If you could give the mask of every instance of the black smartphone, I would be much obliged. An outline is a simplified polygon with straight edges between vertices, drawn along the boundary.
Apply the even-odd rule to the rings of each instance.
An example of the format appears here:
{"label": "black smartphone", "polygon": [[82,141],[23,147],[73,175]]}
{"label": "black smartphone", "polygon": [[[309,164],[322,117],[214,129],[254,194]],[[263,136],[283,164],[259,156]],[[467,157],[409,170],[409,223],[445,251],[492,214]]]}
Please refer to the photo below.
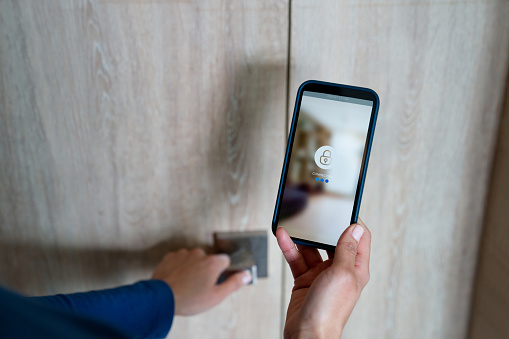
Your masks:
{"label": "black smartphone", "polygon": [[272,230],[274,235],[278,226],[283,226],[295,243],[307,245],[333,251],[342,232],[351,224],[357,221],[379,105],[378,95],[371,89],[311,80],[303,83],[298,90],[272,224]]}

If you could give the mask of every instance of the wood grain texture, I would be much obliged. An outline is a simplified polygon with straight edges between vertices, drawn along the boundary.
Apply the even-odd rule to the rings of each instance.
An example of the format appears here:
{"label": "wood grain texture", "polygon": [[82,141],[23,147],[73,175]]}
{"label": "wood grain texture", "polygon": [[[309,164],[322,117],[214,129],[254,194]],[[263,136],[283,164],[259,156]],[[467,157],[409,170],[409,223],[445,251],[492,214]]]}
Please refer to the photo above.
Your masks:
{"label": "wood grain texture", "polygon": [[469,339],[496,338],[509,338],[509,323],[506,318],[509,313],[509,229],[508,225],[509,215],[508,203],[509,199],[509,138],[509,84],[507,82],[504,108],[499,126],[498,137],[490,187],[488,196],[483,233],[483,239],[479,256],[470,323]]}
{"label": "wood grain texture", "polygon": [[[473,278],[499,114],[502,103],[508,66],[509,36],[509,3],[504,1],[455,2],[431,1],[370,1],[305,1],[295,0],[291,9],[290,83],[289,100],[293,104],[297,87],[305,80],[314,79],[372,88],[380,95],[381,105],[360,215],[373,233],[371,279],[345,329],[344,338],[466,338]],[[288,282],[291,276],[287,270],[284,280]],[[285,296],[291,295],[289,285]]]}
{"label": "wood grain texture", "polygon": [[[0,9],[0,283],[26,293],[38,295],[103,288],[147,278],[159,258],[167,250],[196,246],[211,247],[212,231],[269,229],[279,178],[285,140],[285,116],[288,27],[288,1],[208,1],[204,2],[144,1],[55,1],[1,1]],[[176,319],[170,338],[273,338],[280,334],[281,257],[271,240],[269,254],[269,278],[235,294],[218,307],[198,317]]]}

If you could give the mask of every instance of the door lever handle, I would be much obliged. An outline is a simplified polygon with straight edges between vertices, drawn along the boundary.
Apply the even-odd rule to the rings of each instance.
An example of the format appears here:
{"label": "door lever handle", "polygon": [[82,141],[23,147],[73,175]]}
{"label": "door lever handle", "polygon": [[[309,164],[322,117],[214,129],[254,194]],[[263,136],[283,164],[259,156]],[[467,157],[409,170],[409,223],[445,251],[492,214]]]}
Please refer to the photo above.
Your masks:
{"label": "door lever handle", "polygon": [[267,239],[267,235],[266,231],[237,231],[233,232],[214,232],[214,246],[217,253],[224,253],[229,255],[231,260],[230,266],[222,273],[218,280],[218,284],[225,280],[231,275],[240,271],[249,271],[252,276],[252,280],[250,284],[255,284],[259,278],[266,278],[268,274],[267,260],[268,254]]}

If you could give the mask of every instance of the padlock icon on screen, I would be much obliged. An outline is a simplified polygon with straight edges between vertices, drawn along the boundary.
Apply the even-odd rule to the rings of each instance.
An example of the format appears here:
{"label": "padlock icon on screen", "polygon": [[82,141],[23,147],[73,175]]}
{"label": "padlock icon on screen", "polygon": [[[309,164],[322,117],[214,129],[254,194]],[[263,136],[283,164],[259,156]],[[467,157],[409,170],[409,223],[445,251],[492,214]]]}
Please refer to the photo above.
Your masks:
{"label": "padlock icon on screen", "polygon": [[324,150],[323,154],[320,157],[320,163],[323,165],[328,166],[330,165],[332,161],[331,152],[330,150]]}

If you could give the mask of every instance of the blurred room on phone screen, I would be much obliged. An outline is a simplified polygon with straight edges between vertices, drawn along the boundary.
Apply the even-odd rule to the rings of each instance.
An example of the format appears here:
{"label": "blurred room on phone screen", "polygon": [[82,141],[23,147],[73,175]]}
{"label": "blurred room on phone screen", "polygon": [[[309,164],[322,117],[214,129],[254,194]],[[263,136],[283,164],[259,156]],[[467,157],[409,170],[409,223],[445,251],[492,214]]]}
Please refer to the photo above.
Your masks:
{"label": "blurred room on phone screen", "polygon": [[322,93],[304,91],[302,98],[284,192],[281,203],[279,225],[284,227],[290,236],[335,246],[340,235],[350,224],[354,201],[372,108],[373,101]]}

